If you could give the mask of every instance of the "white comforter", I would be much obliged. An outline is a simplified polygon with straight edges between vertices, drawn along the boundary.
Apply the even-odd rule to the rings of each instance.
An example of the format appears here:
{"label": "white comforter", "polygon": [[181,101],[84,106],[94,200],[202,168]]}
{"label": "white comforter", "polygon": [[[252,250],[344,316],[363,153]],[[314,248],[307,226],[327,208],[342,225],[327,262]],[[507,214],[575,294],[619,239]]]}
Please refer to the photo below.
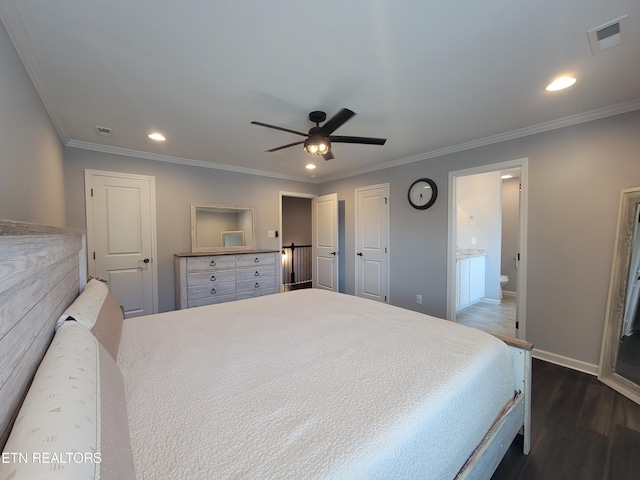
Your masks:
{"label": "white comforter", "polygon": [[314,289],[304,290],[126,320],[118,359],[125,380],[132,445],[138,479],[199,479],[422,478],[453,479],[513,392],[512,360],[505,345],[488,334],[436,318],[363,299]]}

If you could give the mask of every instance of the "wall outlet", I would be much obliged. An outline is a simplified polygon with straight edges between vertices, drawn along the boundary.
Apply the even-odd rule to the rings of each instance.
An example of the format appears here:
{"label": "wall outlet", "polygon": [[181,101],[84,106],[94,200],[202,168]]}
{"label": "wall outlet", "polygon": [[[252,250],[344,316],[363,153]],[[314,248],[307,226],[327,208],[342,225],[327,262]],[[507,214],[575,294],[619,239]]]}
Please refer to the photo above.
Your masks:
{"label": "wall outlet", "polygon": [[476,245],[477,243],[477,239],[476,237],[472,237],[471,239],[471,243],[472,245]]}
{"label": "wall outlet", "polygon": [[418,304],[422,304],[422,295],[418,295],[420,294],[416,295],[416,303]]}

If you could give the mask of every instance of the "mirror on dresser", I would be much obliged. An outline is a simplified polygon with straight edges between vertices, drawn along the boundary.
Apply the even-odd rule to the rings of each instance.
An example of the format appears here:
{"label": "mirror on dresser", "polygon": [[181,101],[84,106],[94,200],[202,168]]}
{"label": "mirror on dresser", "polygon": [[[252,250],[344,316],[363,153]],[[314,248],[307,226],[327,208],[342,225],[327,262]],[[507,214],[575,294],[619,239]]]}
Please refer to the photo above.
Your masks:
{"label": "mirror on dresser", "polygon": [[255,220],[254,209],[250,207],[202,203],[191,203],[191,240],[193,253],[214,252],[221,252],[256,249],[255,232]]}
{"label": "mirror on dresser", "polygon": [[640,309],[638,303],[639,299],[640,277],[640,186],[622,190],[619,205],[618,220],[612,268],[600,365],[599,379],[603,382],[634,401],[640,404]]}

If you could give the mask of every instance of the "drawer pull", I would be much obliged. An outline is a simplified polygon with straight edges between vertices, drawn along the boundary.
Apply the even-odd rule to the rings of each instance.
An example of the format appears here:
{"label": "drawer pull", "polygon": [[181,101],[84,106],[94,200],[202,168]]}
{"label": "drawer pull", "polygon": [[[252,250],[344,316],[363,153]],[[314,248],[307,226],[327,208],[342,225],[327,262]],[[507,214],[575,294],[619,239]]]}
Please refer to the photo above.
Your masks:
{"label": "drawer pull", "polygon": [[254,289],[255,288],[259,288],[259,283],[257,282],[256,281]]}
{"label": "drawer pull", "polygon": [[254,276],[258,277],[256,276],[259,276],[259,272],[257,270],[254,275]]}
{"label": "drawer pull", "polygon": [[210,265],[210,266],[215,267],[216,265],[216,264],[215,260],[211,260]]}
{"label": "drawer pull", "polygon": [[212,275],[210,279],[211,282],[215,282],[216,280],[216,279],[215,275]]}
{"label": "drawer pull", "polygon": [[211,293],[212,295],[216,294],[216,292],[215,288],[213,288],[211,289]]}
{"label": "drawer pull", "polygon": [[260,260],[257,256],[254,260],[254,263],[259,263],[260,261]]}

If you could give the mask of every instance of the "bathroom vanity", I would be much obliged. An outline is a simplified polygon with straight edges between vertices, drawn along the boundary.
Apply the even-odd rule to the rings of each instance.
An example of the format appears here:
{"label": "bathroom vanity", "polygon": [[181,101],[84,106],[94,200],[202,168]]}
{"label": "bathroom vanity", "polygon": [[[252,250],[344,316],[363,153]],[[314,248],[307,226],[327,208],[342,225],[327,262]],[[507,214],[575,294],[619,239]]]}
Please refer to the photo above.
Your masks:
{"label": "bathroom vanity", "polygon": [[456,305],[456,310],[462,309],[476,302],[485,297],[485,261],[487,253],[485,249],[458,249],[456,260],[457,288]]}

